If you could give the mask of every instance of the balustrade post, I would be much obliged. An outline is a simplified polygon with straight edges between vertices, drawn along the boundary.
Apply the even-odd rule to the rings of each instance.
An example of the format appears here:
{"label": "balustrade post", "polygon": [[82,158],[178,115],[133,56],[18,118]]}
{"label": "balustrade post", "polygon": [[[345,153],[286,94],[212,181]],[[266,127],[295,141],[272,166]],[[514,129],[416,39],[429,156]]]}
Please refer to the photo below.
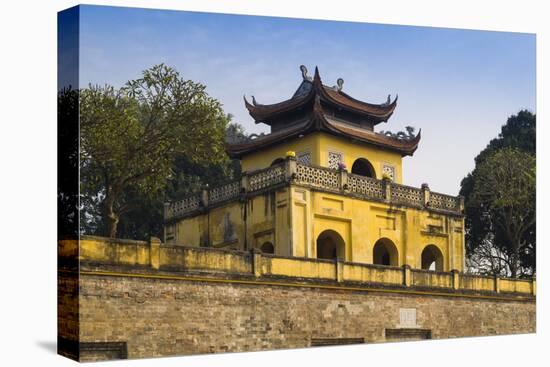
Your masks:
{"label": "balustrade post", "polygon": [[339,283],[343,282],[344,278],[344,270],[343,272],[344,264],[343,259],[336,259],[336,281]]}
{"label": "balustrade post", "polygon": [[201,202],[203,207],[206,208],[208,207],[209,203],[209,195],[208,190],[207,188],[203,188],[201,191]]}
{"label": "balustrade post", "polygon": [[260,250],[256,248],[252,248],[250,251],[251,253],[251,257],[252,273],[253,273],[255,277],[262,277],[261,258],[262,254]]}
{"label": "balustrade post", "polygon": [[454,290],[458,290],[459,288],[459,271],[455,269],[453,269],[452,271],[451,269],[452,277],[452,287]]}
{"label": "balustrade post", "polygon": [[533,296],[536,296],[536,279],[534,275],[533,278],[531,280],[531,292]]}
{"label": "balustrade post", "polygon": [[297,162],[295,156],[289,155],[287,155],[287,158],[285,162],[285,177],[287,181],[291,181],[296,175],[297,171]]}
{"label": "balustrade post", "polygon": [[494,290],[496,293],[500,293],[500,277],[497,275],[495,275],[494,278]]}
{"label": "balustrade post", "polygon": [[158,270],[160,266],[160,248],[161,242],[159,238],[154,237],[150,237],[150,248],[149,252],[150,262],[151,267]]}
{"label": "balustrade post", "polygon": [[168,219],[170,217],[169,214],[170,207],[171,203],[169,202],[165,202],[163,208],[163,215],[164,219]]}
{"label": "balustrade post", "polygon": [[391,200],[391,179],[387,178],[384,178],[383,181],[384,198],[386,202],[390,202]]}
{"label": "balustrade post", "polygon": [[247,172],[243,172],[241,176],[241,192],[243,193],[248,192],[249,184],[249,177]]}
{"label": "balustrade post", "polygon": [[410,265],[406,264],[402,266],[403,270],[403,285],[407,287],[410,287],[411,285],[411,269]]}
{"label": "balustrade post", "polygon": [[459,210],[460,212],[464,212],[465,206],[465,200],[464,196],[460,195],[459,198]]}
{"label": "balustrade post", "polygon": [[344,191],[348,190],[348,174],[347,170],[343,169],[339,171],[340,179],[340,190],[344,190]]}
{"label": "balustrade post", "polygon": [[423,183],[421,186],[421,188],[423,196],[423,203],[425,207],[429,205],[430,197],[430,189],[427,183]]}

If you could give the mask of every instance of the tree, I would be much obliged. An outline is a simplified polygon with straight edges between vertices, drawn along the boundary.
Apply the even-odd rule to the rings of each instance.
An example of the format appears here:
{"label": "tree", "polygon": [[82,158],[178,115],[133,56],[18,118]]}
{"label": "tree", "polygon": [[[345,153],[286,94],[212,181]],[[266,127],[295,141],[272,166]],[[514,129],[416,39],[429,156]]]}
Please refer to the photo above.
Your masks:
{"label": "tree", "polygon": [[473,176],[473,188],[468,205],[476,210],[480,215],[483,228],[488,230],[486,236],[478,246],[481,250],[486,251],[487,240],[497,245],[495,251],[485,252],[486,257],[496,265],[492,268],[508,273],[511,277],[515,277],[521,273],[521,255],[530,251],[529,234],[536,220],[535,208],[536,168],[534,155],[512,148],[508,147],[497,150],[485,157],[482,163],[477,166]]}
{"label": "tree", "polygon": [[506,124],[502,126],[501,131],[497,138],[491,140],[487,147],[475,158],[476,163],[480,163],[488,155],[489,155],[496,150],[507,147],[513,147],[532,154],[536,154],[536,115],[527,110],[520,110],[517,115],[513,115],[508,118]]}
{"label": "tree", "polygon": [[[227,157],[218,163],[194,163],[182,155],[177,155],[172,166],[172,172],[165,188],[154,195],[143,195],[132,190],[126,193],[134,204],[130,210],[120,217],[117,229],[117,236],[124,238],[146,239],[152,236],[162,237],[163,223],[163,204],[168,201],[178,200],[187,195],[208,186],[215,186],[221,183],[240,176],[240,162],[236,160],[231,160]],[[244,129],[240,124],[230,123],[227,127],[227,136],[236,130],[244,134]],[[101,223],[101,213],[97,212],[93,222],[89,222],[89,228],[92,232],[101,232],[96,228],[91,225]],[[228,119],[232,118],[228,114]]]}
{"label": "tree", "polygon": [[58,184],[57,192],[58,206],[58,233],[59,239],[68,238],[78,238],[78,163],[79,159],[78,154],[78,91],[69,87],[58,90],[58,144],[57,148],[58,170],[57,180]]}
{"label": "tree", "polygon": [[[536,115],[526,110],[521,110],[515,115],[510,116],[497,138],[491,140],[485,149],[479,153],[475,160],[476,168],[462,180],[460,194],[465,197],[465,215],[467,260],[470,270],[479,273],[501,275],[510,275],[511,272],[508,265],[511,261],[510,254],[502,240],[502,236],[497,233],[498,229],[491,225],[491,214],[478,205],[473,200],[474,185],[478,168],[486,159],[497,151],[506,148],[513,148],[529,154],[534,157],[536,153]],[[531,227],[523,233],[524,250],[520,251],[519,266],[519,274],[530,275],[536,273],[536,222]],[[535,194],[533,190],[533,204],[535,199]]]}
{"label": "tree", "polygon": [[84,208],[84,222],[111,237],[116,237],[120,217],[141,205],[139,198],[153,199],[163,193],[168,182],[172,178],[175,159],[181,157],[194,164],[221,164],[226,158],[224,152],[224,139],[228,118],[224,113],[219,102],[208,95],[204,85],[182,78],[176,70],[161,64],[144,71],[141,78],[129,81],[124,87],[117,89],[111,86],[91,86],[80,91],[81,171],[81,180]]}

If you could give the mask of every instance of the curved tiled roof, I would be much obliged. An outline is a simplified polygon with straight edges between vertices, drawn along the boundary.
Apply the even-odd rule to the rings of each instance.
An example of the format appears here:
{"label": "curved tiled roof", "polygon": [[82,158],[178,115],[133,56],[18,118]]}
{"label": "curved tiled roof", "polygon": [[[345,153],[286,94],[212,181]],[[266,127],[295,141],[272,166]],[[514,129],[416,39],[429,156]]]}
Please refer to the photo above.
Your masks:
{"label": "curved tiled roof", "polygon": [[244,143],[234,144],[228,144],[225,149],[231,158],[239,158],[246,154],[269,147],[285,140],[291,139],[310,132],[319,131],[323,131],[333,135],[351,138],[362,143],[374,145],[387,149],[399,152],[403,155],[412,155],[417,148],[421,137],[420,131],[414,139],[397,139],[373,132],[351,124],[340,121],[328,115],[324,112],[320,102],[321,96],[316,96],[314,100],[312,110],[308,117],[288,127]]}
{"label": "curved tiled roof", "polygon": [[[339,108],[347,110],[358,115],[366,117],[375,124],[387,121],[393,113],[396,107],[397,96],[392,103],[374,104],[368,103],[358,100],[339,90],[322,84],[318,69],[316,67],[314,77],[312,81],[304,79],[294,96],[287,100],[278,103],[266,105],[262,104],[257,104],[254,98],[252,105],[244,98],[246,108],[257,123],[262,122],[270,124],[270,120],[275,119],[278,115],[289,112],[307,105],[318,95],[324,102]],[[312,86],[305,86],[310,83]]]}

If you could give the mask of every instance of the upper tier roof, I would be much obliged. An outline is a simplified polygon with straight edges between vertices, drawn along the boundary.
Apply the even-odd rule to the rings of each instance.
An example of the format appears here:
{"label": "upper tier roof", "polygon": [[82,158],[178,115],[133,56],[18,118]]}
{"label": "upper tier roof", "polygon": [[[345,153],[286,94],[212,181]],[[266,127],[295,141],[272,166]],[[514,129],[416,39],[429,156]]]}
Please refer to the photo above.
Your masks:
{"label": "upper tier roof", "polygon": [[389,96],[387,102],[380,104],[374,104],[368,103],[355,99],[342,91],[343,80],[338,78],[338,86],[332,87],[323,85],[317,67],[313,78],[307,76],[307,70],[302,65],[303,81],[290,99],[278,103],[267,105],[257,103],[253,96],[251,105],[244,97],[246,107],[256,123],[265,123],[269,125],[280,116],[302,108],[312,103],[315,98],[319,97],[322,102],[335,108],[343,110],[360,117],[364,118],[369,121],[374,125],[388,120],[396,108],[397,96],[392,103]]}
{"label": "upper tier roof", "polygon": [[313,107],[310,113],[305,117],[282,129],[246,142],[226,145],[226,150],[230,157],[235,158],[240,158],[245,155],[277,144],[287,140],[296,138],[311,132],[320,131],[333,135],[351,139],[358,142],[377,146],[386,149],[398,152],[402,155],[412,155],[417,148],[421,137],[421,131],[413,139],[398,139],[374,132],[342,121],[326,113],[320,103],[321,99],[320,96],[316,96],[313,102]]}

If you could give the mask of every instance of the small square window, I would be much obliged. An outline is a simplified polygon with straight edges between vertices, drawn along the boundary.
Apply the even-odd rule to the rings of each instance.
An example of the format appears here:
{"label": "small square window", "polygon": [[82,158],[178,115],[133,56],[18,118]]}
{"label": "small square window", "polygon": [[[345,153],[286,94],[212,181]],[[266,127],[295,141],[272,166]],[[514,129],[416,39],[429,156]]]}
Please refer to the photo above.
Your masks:
{"label": "small square window", "polygon": [[311,164],[311,153],[309,152],[299,152],[297,155],[297,162],[300,164],[310,166]]}
{"label": "small square window", "polygon": [[395,179],[395,167],[391,165],[385,164],[383,166],[383,176],[384,174],[387,175],[393,182]]}
{"label": "small square window", "polygon": [[333,152],[329,152],[328,155],[328,168],[333,169],[337,169],[339,168],[339,164],[342,163],[343,160],[342,155],[341,153]]}

